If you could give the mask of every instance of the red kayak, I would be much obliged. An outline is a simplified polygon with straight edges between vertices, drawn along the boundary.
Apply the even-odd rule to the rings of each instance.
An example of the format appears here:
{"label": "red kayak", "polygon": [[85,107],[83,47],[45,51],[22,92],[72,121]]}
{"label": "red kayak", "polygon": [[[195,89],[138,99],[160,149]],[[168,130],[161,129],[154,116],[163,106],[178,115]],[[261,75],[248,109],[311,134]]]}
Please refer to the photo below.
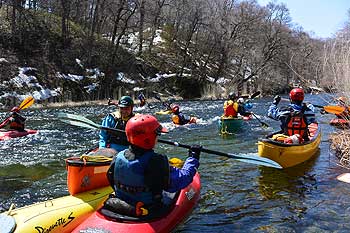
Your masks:
{"label": "red kayak", "polygon": [[163,215],[153,216],[153,217],[146,215],[142,217],[131,217],[119,214],[117,214],[103,208],[97,211],[77,227],[73,232],[77,233],[86,232],[105,232],[114,233],[118,232],[139,233],[156,233],[154,232],[163,233],[170,232],[177,226],[184,221],[186,217],[190,214],[198,201],[200,196],[200,177],[197,172],[192,183],[175,195],[172,205],[165,210],[162,210]]}
{"label": "red kayak", "polygon": [[340,118],[333,118],[335,119],[330,120],[330,125],[343,128],[348,128],[350,125],[350,124],[349,120]]}
{"label": "red kayak", "polygon": [[243,120],[246,121],[251,120],[252,119],[252,115],[247,115],[249,116],[243,116]]}
{"label": "red kayak", "polygon": [[23,131],[11,130],[4,129],[0,129],[0,141],[4,140],[8,140],[14,138],[21,137],[25,136],[29,134],[36,134],[37,132],[37,130],[35,130],[27,129]]}

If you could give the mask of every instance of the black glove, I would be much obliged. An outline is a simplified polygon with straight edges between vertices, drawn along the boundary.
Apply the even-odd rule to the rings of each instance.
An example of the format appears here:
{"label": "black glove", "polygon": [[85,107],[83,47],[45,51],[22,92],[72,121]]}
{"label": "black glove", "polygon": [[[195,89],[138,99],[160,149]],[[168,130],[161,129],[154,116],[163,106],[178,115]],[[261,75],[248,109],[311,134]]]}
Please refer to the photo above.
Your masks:
{"label": "black glove", "polygon": [[322,108],[320,111],[320,112],[322,115],[326,114],[326,111]]}
{"label": "black glove", "polygon": [[189,157],[192,157],[197,159],[198,160],[200,159],[200,155],[202,147],[203,146],[197,145],[192,145],[190,149],[189,150]]}
{"label": "black glove", "polygon": [[277,95],[274,97],[273,103],[274,105],[278,105],[281,99],[281,96]]}

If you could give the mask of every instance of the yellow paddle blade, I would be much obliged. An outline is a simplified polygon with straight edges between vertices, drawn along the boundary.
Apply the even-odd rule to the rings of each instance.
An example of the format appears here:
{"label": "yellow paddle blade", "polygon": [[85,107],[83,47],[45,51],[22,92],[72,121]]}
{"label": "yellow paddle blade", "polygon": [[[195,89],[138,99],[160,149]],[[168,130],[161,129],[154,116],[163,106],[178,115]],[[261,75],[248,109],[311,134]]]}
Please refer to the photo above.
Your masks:
{"label": "yellow paddle blade", "polygon": [[20,110],[25,109],[31,106],[34,102],[34,98],[31,96],[29,96],[25,98],[22,102],[19,107]]}
{"label": "yellow paddle blade", "polygon": [[329,113],[336,114],[341,114],[345,109],[345,107],[339,106],[324,106],[324,110]]}

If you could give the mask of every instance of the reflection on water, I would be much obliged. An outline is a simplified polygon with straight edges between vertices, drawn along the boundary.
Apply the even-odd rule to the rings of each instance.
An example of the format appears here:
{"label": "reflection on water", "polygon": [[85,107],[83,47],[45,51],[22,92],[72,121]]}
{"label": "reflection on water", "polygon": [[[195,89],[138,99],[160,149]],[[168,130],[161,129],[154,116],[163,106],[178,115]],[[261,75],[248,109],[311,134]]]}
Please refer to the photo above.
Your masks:
{"label": "reflection on water", "polygon": [[[278,170],[240,162],[221,156],[202,153],[199,168],[202,183],[201,198],[197,207],[182,226],[178,228],[177,232],[335,232],[349,232],[350,185],[338,181],[334,178],[344,171],[336,166],[333,156],[329,155],[327,138],[330,131],[335,130],[327,124],[332,116],[319,114],[323,135],[320,151],[313,159],[295,167],[284,170]],[[64,159],[73,156],[79,156],[88,149],[95,147],[98,142],[98,131],[67,125],[57,120],[56,114],[60,111],[82,115],[99,124],[107,113],[114,110],[114,106],[94,106],[90,107],[81,107],[23,111],[28,118],[28,128],[40,130],[37,134],[0,143],[0,212],[7,210],[12,202],[18,207],[53,198],[68,195],[66,184],[66,173]],[[264,116],[272,98],[255,100],[253,110],[261,120],[269,124],[269,128],[262,128],[260,123],[256,120],[245,122],[240,131],[232,135],[221,137],[218,128],[218,120],[222,113],[223,101],[196,101],[179,103],[185,114],[198,116],[199,124],[188,127],[175,127],[171,122],[170,115],[156,115],[160,122],[171,130],[168,134],[161,137],[166,140],[176,141],[186,144],[200,144],[208,149],[237,154],[257,154],[256,142],[267,134],[279,128],[279,123]],[[187,158],[187,150],[158,143],[156,151],[172,157]],[[153,110],[146,108],[136,110],[140,113],[152,113],[161,109],[161,103],[156,103],[157,108]],[[322,104],[320,96],[307,96],[307,100],[316,104]]]}
{"label": "reflection on water", "polygon": [[319,150],[311,159],[299,165],[286,169],[281,170],[260,166],[259,168],[261,176],[259,178],[259,192],[267,199],[279,199],[288,198],[285,193],[292,193],[300,196],[301,197],[305,197],[306,194],[311,192],[313,188],[317,188],[316,184],[317,184],[315,176],[317,174],[311,174],[310,170],[314,166],[316,159],[320,154]]}

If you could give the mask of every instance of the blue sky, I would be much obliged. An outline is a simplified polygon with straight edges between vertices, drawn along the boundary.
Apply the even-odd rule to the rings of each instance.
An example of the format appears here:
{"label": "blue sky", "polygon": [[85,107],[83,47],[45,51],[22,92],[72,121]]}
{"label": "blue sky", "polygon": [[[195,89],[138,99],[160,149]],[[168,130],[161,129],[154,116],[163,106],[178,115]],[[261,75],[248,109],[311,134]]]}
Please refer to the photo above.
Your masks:
{"label": "blue sky", "polygon": [[[284,3],[290,11],[290,14],[292,18],[292,22],[297,24],[303,27],[304,31],[309,32],[314,32],[314,36],[313,34],[312,37],[323,38],[332,37],[338,29],[342,28],[344,24],[348,19],[347,11],[350,9],[350,0],[277,0],[277,3]],[[263,6],[267,4],[271,0],[258,0],[258,3]]]}

